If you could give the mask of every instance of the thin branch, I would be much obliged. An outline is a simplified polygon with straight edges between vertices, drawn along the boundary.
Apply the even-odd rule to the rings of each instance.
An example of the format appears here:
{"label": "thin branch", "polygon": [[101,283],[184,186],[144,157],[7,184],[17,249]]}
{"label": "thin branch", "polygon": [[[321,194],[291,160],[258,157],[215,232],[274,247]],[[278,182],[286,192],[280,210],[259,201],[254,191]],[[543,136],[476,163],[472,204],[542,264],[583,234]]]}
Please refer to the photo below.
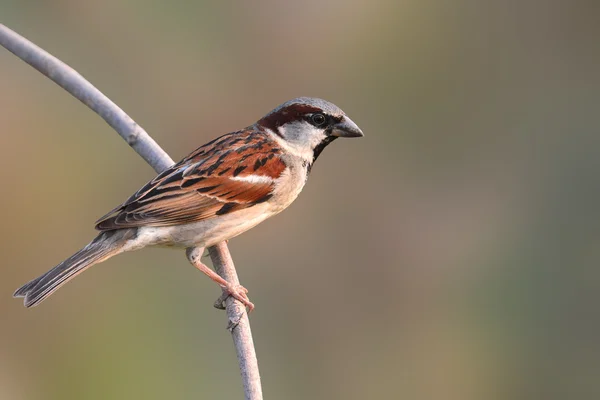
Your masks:
{"label": "thin branch", "polygon": [[[233,337],[243,382],[245,395],[245,399],[263,399],[262,390],[260,377],[254,345],[247,313],[244,305],[230,296],[225,299],[227,316],[229,320],[228,327]],[[239,281],[235,267],[226,242],[221,242],[218,245],[208,248],[209,253],[214,266],[217,273],[227,281],[235,285],[239,285]],[[217,303],[223,302],[219,299]]]}
{"label": "thin branch", "polygon": [[[121,109],[72,68],[0,23],[0,44],[8,50],[46,76],[86,105],[100,116],[150,165],[159,173],[171,166],[174,162],[163,149],[132,119]],[[226,301],[226,307],[229,320],[228,328],[232,333],[243,381],[246,400],[262,400],[262,393],[258,365],[248,318],[245,309],[241,303],[229,297]],[[229,282],[239,284],[237,274],[226,243],[224,242],[208,249],[216,271]]]}
{"label": "thin branch", "polygon": [[114,103],[72,68],[34,44],[0,23],[0,44],[8,50],[46,76],[83,103],[99,115],[149,164],[159,173],[175,163],[161,147],[132,119]]}

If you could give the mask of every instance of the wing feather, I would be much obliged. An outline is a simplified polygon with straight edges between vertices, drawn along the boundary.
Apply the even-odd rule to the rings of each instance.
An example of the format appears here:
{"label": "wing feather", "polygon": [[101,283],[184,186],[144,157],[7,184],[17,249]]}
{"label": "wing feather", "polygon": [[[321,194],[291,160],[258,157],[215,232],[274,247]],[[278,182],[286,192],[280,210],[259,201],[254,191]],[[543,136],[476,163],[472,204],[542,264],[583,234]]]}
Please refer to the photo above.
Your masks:
{"label": "wing feather", "polygon": [[121,205],[96,221],[96,230],[107,230],[144,226],[169,226],[199,221],[247,208],[266,201],[271,197],[275,181],[287,166],[280,157],[281,151],[276,142],[265,133],[254,129],[247,129],[222,136],[204,145],[145,185]]}

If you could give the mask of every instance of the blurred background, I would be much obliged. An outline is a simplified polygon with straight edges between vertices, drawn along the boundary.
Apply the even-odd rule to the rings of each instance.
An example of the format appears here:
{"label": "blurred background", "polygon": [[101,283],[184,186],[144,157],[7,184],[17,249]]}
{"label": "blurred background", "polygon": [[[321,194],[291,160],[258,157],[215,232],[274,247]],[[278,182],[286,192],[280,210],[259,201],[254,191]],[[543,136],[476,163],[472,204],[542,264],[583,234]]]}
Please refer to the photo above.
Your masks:
{"label": "blurred background", "polygon": [[[208,2],[109,0],[101,2],[4,0],[0,5],[0,21],[74,67],[139,122],[175,160],[218,135],[247,126],[283,101],[299,96],[323,97],[339,105],[365,131],[365,139],[337,141],[318,160],[306,189],[290,209],[229,243],[240,277],[257,307],[251,318],[266,399],[587,399],[600,397],[600,208],[600,94],[600,7],[597,1],[404,1]],[[122,255],[84,273],[39,307],[28,310],[10,296],[17,287],[49,269],[87,243],[95,234],[92,223],[154,176],[154,172],[101,119],[61,89],[8,52],[0,48],[0,133],[2,197],[0,308],[0,399],[237,399],[243,397],[238,368],[224,313],[211,307],[219,288],[187,263],[183,251],[152,249]]]}

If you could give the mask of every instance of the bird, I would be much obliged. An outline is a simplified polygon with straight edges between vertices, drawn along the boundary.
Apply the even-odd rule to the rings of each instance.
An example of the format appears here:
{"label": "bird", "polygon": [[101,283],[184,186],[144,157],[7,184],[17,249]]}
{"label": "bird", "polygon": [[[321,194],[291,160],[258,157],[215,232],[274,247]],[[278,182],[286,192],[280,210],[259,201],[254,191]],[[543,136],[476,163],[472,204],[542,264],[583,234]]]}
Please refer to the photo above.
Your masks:
{"label": "bird", "polygon": [[325,147],[338,138],[364,137],[363,132],[339,107],[320,98],[299,97],[281,104],[253,124],[243,129],[223,135],[203,145],[147,183],[120,205],[97,220],[95,226],[100,233],[86,246],[42,275],[25,284],[14,292],[14,297],[23,297],[25,308],[36,306],[73,278],[88,268],[121,253],[141,249],[148,246],[157,246],[187,249],[188,258],[200,270],[221,286],[226,296],[231,296],[240,301],[251,311],[254,307],[243,286],[230,284],[192,255],[192,248],[205,248],[233,238],[286,209],[300,195],[315,162]]}

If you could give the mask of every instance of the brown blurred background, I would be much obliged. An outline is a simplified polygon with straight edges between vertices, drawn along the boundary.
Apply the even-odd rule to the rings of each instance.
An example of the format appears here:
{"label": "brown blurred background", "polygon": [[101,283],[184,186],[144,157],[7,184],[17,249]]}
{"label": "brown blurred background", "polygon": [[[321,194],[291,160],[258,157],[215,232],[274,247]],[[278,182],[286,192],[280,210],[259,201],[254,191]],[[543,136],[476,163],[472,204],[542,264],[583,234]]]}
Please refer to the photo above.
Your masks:
{"label": "brown blurred background", "polygon": [[[312,1],[300,2],[34,1],[4,0],[0,5],[0,21],[71,65],[122,107],[177,160],[215,136],[244,127],[280,103],[296,96],[320,96],[341,106],[366,133],[365,139],[337,141],[322,154],[302,195],[289,210],[229,243],[240,275],[258,309],[251,316],[266,399],[588,399],[600,397],[600,181],[600,7],[598,1]],[[1,250],[0,309],[0,399],[238,399],[242,393],[235,356],[222,312],[211,308],[219,289],[187,263],[183,252],[155,249],[122,255],[86,272],[38,308],[27,310],[11,296],[13,290],[66,258],[94,237],[93,222],[154,176],[153,171],[95,114],[7,51],[0,49]]]}

